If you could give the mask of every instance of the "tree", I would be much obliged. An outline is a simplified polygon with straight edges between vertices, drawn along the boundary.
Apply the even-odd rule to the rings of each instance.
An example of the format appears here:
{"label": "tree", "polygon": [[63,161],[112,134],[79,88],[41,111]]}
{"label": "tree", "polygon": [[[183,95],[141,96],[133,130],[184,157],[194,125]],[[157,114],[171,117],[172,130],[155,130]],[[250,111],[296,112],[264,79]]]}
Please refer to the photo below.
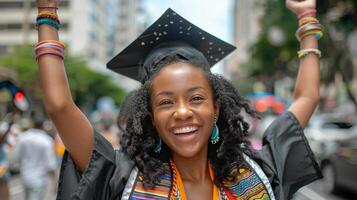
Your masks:
{"label": "tree", "polygon": [[[73,98],[76,104],[80,107],[91,105],[91,106],[95,103],[97,99],[103,96],[109,96],[113,98],[115,102],[119,104],[125,93],[119,86],[114,83],[110,76],[91,70],[80,57],[76,57],[66,53],[65,60],[64,60]],[[7,67],[13,69],[17,72],[19,80],[19,84],[32,101],[39,101],[41,98],[41,93],[39,83],[38,67],[35,61],[33,50],[33,46],[29,45],[15,46],[9,54],[0,57],[0,66]]]}
{"label": "tree", "polygon": [[[296,52],[299,48],[294,34],[298,27],[297,23],[293,23],[297,19],[291,12],[286,9],[285,3],[279,0],[268,0],[259,4],[265,9],[265,13],[262,19],[262,30],[259,40],[251,47],[252,53],[251,60],[245,64],[247,70],[249,75],[263,78],[268,84],[268,88],[273,89],[272,83],[283,75],[286,76],[295,76],[298,61],[296,57]],[[351,54],[347,44],[347,38],[352,32],[357,30],[357,1],[353,0],[325,0],[323,1],[318,1],[318,16],[321,22],[325,27],[324,36],[320,42],[320,48],[323,54],[322,64],[322,82],[325,82],[326,84],[333,83],[336,73],[341,73],[348,96],[353,103],[357,106],[357,102],[355,98],[356,93],[351,88],[353,78],[353,62]],[[272,41],[271,35],[274,30],[280,31],[285,38],[283,41],[277,42]]]}

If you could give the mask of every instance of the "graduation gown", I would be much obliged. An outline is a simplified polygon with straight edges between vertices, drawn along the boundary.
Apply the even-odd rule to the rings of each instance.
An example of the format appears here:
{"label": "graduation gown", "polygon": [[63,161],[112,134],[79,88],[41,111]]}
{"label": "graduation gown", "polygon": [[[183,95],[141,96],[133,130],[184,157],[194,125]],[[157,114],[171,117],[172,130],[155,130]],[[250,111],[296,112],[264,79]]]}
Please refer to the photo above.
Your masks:
{"label": "graduation gown", "polygon": [[[295,116],[291,112],[287,112],[277,117],[264,133],[263,142],[263,148],[251,157],[260,167],[268,179],[276,199],[281,200],[285,200],[290,199],[295,192],[302,187],[322,177],[320,169],[313,153],[304,135],[303,130]],[[103,138],[100,134],[94,133],[94,147],[91,159],[88,167],[85,172],[80,173],[67,151],[64,155],[61,168],[57,200],[88,200],[92,199],[99,200],[120,200],[127,184],[134,184],[130,174],[134,168],[134,162],[129,159],[127,155],[120,151],[114,151],[110,143]]]}

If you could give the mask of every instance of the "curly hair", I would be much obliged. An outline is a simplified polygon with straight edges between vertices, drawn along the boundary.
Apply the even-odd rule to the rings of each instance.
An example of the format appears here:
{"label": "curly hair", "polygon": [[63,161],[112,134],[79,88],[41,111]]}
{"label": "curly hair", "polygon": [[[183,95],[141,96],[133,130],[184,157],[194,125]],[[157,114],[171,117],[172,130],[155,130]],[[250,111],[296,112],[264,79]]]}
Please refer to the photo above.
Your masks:
{"label": "curly hair", "polygon": [[121,144],[124,152],[128,154],[131,159],[135,161],[136,165],[143,174],[145,187],[152,187],[158,181],[160,176],[164,171],[164,163],[168,162],[171,155],[171,151],[167,145],[163,142],[161,152],[157,153],[154,152],[155,144],[159,137],[155,128],[152,124],[151,115],[150,96],[152,80],[161,68],[174,63],[188,63],[203,70],[212,88],[214,101],[219,101],[221,105],[220,108],[220,114],[217,123],[220,133],[220,139],[218,143],[214,144],[209,143],[208,152],[208,158],[212,164],[215,172],[215,179],[218,183],[227,178],[235,178],[239,170],[231,171],[232,165],[237,164],[241,167],[247,166],[243,159],[242,153],[250,154],[249,143],[246,138],[248,134],[249,124],[245,121],[241,112],[243,110],[252,117],[257,117],[257,113],[250,108],[248,100],[242,97],[231,83],[222,76],[213,74],[201,66],[206,64],[196,60],[188,60],[176,55],[170,55],[157,64],[151,78],[144,83],[136,92],[135,98],[131,98],[133,107],[130,110],[127,120],[127,126],[122,139]]}

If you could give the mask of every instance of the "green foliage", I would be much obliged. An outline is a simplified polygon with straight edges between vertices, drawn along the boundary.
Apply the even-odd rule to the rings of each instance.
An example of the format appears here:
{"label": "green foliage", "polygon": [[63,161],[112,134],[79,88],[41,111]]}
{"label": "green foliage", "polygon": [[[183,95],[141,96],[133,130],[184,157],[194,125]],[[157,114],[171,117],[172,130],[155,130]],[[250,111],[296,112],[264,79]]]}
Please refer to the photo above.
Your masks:
{"label": "green foliage", "polygon": [[[298,27],[296,16],[285,7],[285,3],[280,0],[267,0],[266,2],[260,4],[266,12],[262,18],[262,31],[260,36],[256,43],[252,45],[251,49],[252,55],[250,60],[243,65],[250,76],[262,75],[275,79],[277,74],[282,74],[294,76],[296,75],[296,67],[289,66],[290,61],[295,61],[297,63],[296,53],[299,49],[299,44],[295,37],[295,32]],[[327,62],[330,66],[325,67],[326,72],[324,72],[325,76],[321,77],[326,81],[333,81],[332,79],[337,70],[336,65],[332,66],[336,59],[335,56],[340,49],[336,49],[331,40],[328,29],[332,27],[335,28],[342,33],[343,38],[346,39],[349,33],[357,28],[357,1],[353,0],[342,0],[338,1],[332,0],[325,0],[323,1],[318,1],[318,16],[323,25],[325,25],[325,36],[320,42],[320,48]],[[272,27],[276,27],[283,31],[286,38],[283,44],[274,46],[268,39],[269,31]],[[331,12],[339,13],[335,18],[330,19]],[[345,51],[349,50],[345,48],[341,48]]]}
{"label": "green foliage", "polygon": [[[91,70],[85,63],[83,59],[70,55],[67,52],[64,61],[72,95],[75,102],[78,106],[91,105],[99,98],[103,96],[109,96],[114,99],[115,103],[119,104],[126,93],[118,86],[114,83],[110,76]],[[41,98],[39,84],[38,67],[34,57],[32,45],[26,45],[24,46],[18,46],[14,47],[12,52],[4,56],[0,57],[0,66],[8,67],[15,70],[18,75],[20,86],[22,86],[30,97],[36,100]]]}
{"label": "green foliage", "polygon": [[[296,53],[299,49],[299,44],[295,37],[295,32],[298,27],[298,21],[295,15],[286,8],[283,0],[267,0],[258,4],[266,11],[261,21],[262,27],[262,31],[260,36],[256,43],[251,46],[251,58],[247,63],[243,64],[249,76],[257,77],[258,76],[273,81],[278,79],[280,75],[295,77],[297,72],[298,59]],[[336,72],[341,74],[351,100],[357,105],[357,100],[353,98],[355,91],[350,87],[354,73],[354,69],[351,54],[348,48],[348,37],[351,32],[357,30],[357,0],[323,0],[317,1],[318,17],[325,28],[324,33],[324,37],[320,40],[319,45],[323,55],[322,61],[321,74],[322,82],[334,84]],[[284,32],[285,40],[282,44],[272,44],[269,39],[269,32],[272,28],[276,28]]]}
{"label": "green foliage", "polygon": [[[298,43],[295,38],[293,30],[296,30],[297,26],[297,21],[295,17],[285,6],[281,1],[269,0],[259,5],[265,7],[265,14],[262,20],[262,31],[259,38],[256,43],[252,45],[251,50],[252,53],[251,60],[243,65],[246,69],[248,73],[248,75],[253,76],[261,75],[270,76],[272,79],[277,73],[292,74],[286,66],[289,61],[294,59],[298,48]],[[285,41],[280,45],[275,45],[271,44],[268,38],[268,35],[271,28],[277,28],[283,33],[285,37]]]}
{"label": "green foliage", "polygon": [[236,87],[240,94],[241,95],[246,96],[253,91],[254,80],[252,79],[241,79],[239,80],[234,80],[233,83],[235,87]]}
{"label": "green foliage", "polygon": [[24,45],[26,46],[18,46],[14,47],[10,53],[6,55],[0,57],[0,65],[6,67],[13,69],[16,71],[19,78],[20,85],[25,85],[26,83],[30,83],[34,81],[39,79],[38,74],[37,64],[36,64],[34,55],[33,51],[33,47],[29,45]]}

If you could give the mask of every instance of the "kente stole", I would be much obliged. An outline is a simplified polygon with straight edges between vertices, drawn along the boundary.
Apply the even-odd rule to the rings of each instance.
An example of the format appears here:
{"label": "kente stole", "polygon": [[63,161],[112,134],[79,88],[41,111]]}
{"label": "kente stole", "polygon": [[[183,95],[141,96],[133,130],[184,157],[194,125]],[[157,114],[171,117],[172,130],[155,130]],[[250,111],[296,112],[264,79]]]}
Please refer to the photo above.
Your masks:
{"label": "kente stole", "polygon": [[[267,190],[265,186],[260,178],[255,171],[250,168],[240,168],[239,170],[240,172],[235,179],[228,179],[222,182],[223,187],[225,191],[229,191],[231,197],[238,200],[270,200]],[[143,179],[143,175],[139,172],[131,194],[129,200],[168,200],[172,189],[172,187],[178,187],[176,186],[172,186],[172,173],[169,164],[165,164],[164,169],[164,173],[160,177],[159,183],[153,188],[144,188]],[[180,200],[180,195],[177,188],[175,195],[175,199]],[[237,165],[233,165],[232,170],[233,171],[238,169]],[[224,199],[226,199],[221,196],[227,196],[225,195],[219,195]]]}

